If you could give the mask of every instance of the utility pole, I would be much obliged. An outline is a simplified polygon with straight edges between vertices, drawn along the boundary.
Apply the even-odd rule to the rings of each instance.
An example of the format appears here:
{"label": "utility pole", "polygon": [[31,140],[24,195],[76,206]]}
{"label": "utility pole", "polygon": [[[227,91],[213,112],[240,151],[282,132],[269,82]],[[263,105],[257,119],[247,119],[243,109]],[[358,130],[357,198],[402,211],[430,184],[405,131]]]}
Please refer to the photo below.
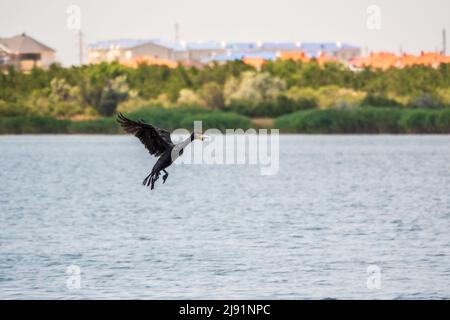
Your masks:
{"label": "utility pole", "polygon": [[443,36],[442,41],[443,39],[442,48],[442,55],[446,55],[446,29],[443,29],[442,34],[442,38]]}
{"label": "utility pole", "polygon": [[78,33],[78,37],[79,53],[79,62],[80,66],[83,65],[83,34],[81,30],[81,28]]}

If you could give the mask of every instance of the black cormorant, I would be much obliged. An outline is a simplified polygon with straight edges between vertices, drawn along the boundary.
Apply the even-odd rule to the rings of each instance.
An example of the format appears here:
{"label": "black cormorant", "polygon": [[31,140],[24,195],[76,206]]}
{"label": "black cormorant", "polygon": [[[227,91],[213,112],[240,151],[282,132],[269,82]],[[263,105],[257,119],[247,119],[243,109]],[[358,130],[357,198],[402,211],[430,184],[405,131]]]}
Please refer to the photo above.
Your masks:
{"label": "black cormorant", "polygon": [[147,123],[144,121],[135,121],[127,118],[119,112],[117,120],[127,133],[134,134],[144,145],[150,154],[159,158],[149,174],[143,181],[143,185],[150,186],[153,190],[155,181],[157,181],[159,177],[160,171],[164,171],[163,180],[164,184],[169,174],[165,169],[173,163],[177,158],[183,154],[184,148],[196,139],[204,140],[205,136],[199,133],[194,132],[184,141],[178,144],[173,143],[170,136],[170,132]]}

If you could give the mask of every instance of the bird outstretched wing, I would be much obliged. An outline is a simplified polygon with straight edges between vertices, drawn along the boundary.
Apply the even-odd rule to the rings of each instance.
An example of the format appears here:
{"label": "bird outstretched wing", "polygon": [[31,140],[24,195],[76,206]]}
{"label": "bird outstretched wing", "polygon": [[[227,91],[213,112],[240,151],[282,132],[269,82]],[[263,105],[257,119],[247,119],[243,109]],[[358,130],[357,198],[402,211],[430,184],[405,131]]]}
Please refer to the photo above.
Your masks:
{"label": "bird outstretched wing", "polygon": [[170,137],[170,132],[147,123],[143,121],[136,121],[126,118],[123,114],[119,113],[117,120],[119,124],[123,127],[126,132],[135,135],[144,145],[151,155],[159,156],[165,151],[169,148],[174,146],[174,145]]}

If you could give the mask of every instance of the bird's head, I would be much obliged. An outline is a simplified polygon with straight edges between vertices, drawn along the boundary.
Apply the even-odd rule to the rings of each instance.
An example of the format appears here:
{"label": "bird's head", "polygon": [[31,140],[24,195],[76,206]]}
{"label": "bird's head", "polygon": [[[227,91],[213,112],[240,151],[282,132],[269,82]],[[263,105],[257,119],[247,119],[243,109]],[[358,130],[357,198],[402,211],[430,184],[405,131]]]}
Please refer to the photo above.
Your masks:
{"label": "bird's head", "polygon": [[193,140],[197,140],[195,139],[203,141],[208,139],[208,136],[205,135],[200,133],[194,132],[193,132],[191,136],[192,141]]}

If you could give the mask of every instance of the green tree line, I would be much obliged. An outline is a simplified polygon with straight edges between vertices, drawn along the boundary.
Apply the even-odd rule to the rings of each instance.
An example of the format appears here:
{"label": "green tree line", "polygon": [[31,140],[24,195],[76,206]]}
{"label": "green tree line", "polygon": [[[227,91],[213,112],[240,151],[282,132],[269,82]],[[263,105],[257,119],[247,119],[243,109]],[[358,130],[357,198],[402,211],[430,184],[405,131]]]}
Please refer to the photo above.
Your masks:
{"label": "green tree line", "polygon": [[[416,110],[419,118],[423,112],[450,108],[450,64],[443,64],[436,68],[417,66],[400,69],[376,70],[368,69],[353,71],[340,64],[330,63],[321,66],[314,61],[307,63],[288,60],[278,60],[264,64],[260,71],[240,61],[209,65],[202,68],[180,66],[173,68],[163,66],[141,65],[137,68],[128,68],[117,63],[89,65],[67,68],[54,64],[47,70],[36,68],[26,74],[10,69],[0,74],[0,117],[5,118],[16,118],[17,123],[29,118],[54,119],[71,122],[77,118],[100,122],[118,112],[136,112],[143,108],[173,109],[175,113],[186,114],[187,110],[202,110],[203,114],[212,113],[210,121],[221,112],[231,117],[237,115],[254,118],[298,117],[301,112],[309,111],[338,117],[339,111],[351,111],[378,108],[382,114],[394,114],[404,111]],[[286,122],[276,121],[279,125]]]}

